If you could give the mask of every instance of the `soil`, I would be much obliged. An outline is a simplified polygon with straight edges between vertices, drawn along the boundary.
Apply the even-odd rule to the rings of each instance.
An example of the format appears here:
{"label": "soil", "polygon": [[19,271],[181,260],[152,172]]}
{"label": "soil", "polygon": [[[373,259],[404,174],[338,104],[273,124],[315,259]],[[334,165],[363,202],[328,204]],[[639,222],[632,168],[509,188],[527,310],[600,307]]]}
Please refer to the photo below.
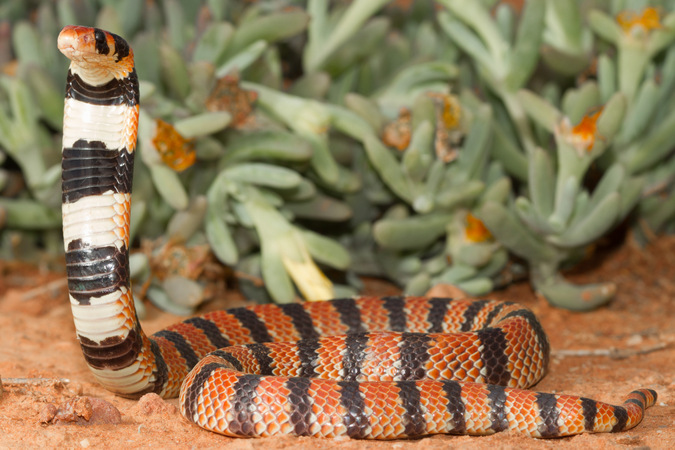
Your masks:
{"label": "soil", "polygon": [[[643,250],[630,242],[609,253],[597,256],[569,276],[574,282],[613,281],[619,286],[616,298],[607,306],[590,313],[576,313],[553,308],[533,293],[527,284],[516,284],[490,297],[520,302],[534,310],[549,335],[554,354],[547,375],[535,388],[541,391],[581,395],[616,404],[633,389],[643,387],[655,389],[659,396],[656,405],[649,409],[642,424],[626,432],[611,434],[590,434],[552,440],[538,440],[507,432],[485,437],[441,436],[406,441],[376,442],[303,438],[231,439],[204,431],[185,421],[177,411],[177,401],[149,397],[136,401],[116,397],[97,385],[84,362],[76,338],[66,292],[65,276],[12,262],[0,262],[0,375],[3,385],[0,389],[0,448],[129,448],[144,447],[167,448],[254,448],[277,449],[291,447],[300,449],[329,448],[363,449],[452,448],[492,449],[501,448],[675,448],[675,275],[675,237],[662,237]],[[99,403],[98,399],[112,403],[121,414],[119,424],[96,423],[84,425],[64,419],[57,424],[42,424],[53,416],[57,406],[69,400],[71,409],[91,412],[90,407]],[[143,327],[147,332],[154,332],[180,318],[149,307]],[[233,292],[230,300],[212,302],[207,308],[225,308],[242,302],[241,296]],[[370,282],[368,286],[371,292],[391,294],[391,286]],[[83,402],[78,396],[93,398]]]}

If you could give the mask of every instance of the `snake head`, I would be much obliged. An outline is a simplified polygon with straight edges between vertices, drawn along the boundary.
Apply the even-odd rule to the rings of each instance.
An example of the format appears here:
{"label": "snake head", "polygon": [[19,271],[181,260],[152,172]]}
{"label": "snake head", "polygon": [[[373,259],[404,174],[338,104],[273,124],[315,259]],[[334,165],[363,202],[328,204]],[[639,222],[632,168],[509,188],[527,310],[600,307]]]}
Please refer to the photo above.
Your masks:
{"label": "snake head", "polygon": [[114,78],[121,79],[127,76],[134,68],[133,50],[123,38],[115,34],[96,28],[70,25],[63,28],[58,37],[58,49],[71,60],[71,71],[78,73],[87,72],[99,79]]}

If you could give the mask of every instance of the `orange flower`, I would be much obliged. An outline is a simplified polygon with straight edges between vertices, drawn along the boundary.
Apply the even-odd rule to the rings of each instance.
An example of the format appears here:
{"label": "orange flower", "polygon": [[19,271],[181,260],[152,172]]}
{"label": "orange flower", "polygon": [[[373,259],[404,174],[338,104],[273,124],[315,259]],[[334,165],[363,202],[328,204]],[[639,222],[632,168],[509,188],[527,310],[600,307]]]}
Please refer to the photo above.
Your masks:
{"label": "orange flower", "polygon": [[232,116],[232,127],[239,129],[244,129],[254,125],[254,104],[258,97],[257,92],[244,90],[240,85],[240,80],[238,74],[229,74],[217,80],[215,87],[206,101],[206,106],[209,111],[228,111]]}
{"label": "orange flower", "polygon": [[411,140],[412,127],[411,122],[411,112],[406,108],[401,108],[398,118],[385,126],[382,135],[382,139],[385,145],[396,148],[400,151],[404,151],[408,146]]}
{"label": "orange flower", "polygon": [[175,171],[182,171],[193,165],[196,159],[196,153],[194,147],[194,140],[185,138],[180,134],[176,130],[172,125],[160,119],[156,119],[156,132],[152,142],[160,155],[164,163]]}
{"label": "orange flower", "polygon": [[597,132],[597,121],[604,108],[600,107],[594,113],[588,114],[582,118],[582,120],[575,126],[571,129],[571,134],[575,142],[581,147],[588,151],[590,151],[594,145]]}
{"label": "orange flower", "polygon": [[492,238],[492,234],[490,232],[485,226],[482,221],[470,213],[468,213],[466,217],[466,225],[465,230],[466,238],[470,241],[476,243],[483,242]]}
{"label": "orange flower", "polygon": [[624,32],[629,33],[636,27],[641,27],[646,31],[650,31],[654,29],[659,29],[663,27],[660,21],[660,14],[658,9],[654,7],[648,7],[643,10],[641,15],[632,11],[624,11],[618,14],[616,18],[618,24],[623,28]]}

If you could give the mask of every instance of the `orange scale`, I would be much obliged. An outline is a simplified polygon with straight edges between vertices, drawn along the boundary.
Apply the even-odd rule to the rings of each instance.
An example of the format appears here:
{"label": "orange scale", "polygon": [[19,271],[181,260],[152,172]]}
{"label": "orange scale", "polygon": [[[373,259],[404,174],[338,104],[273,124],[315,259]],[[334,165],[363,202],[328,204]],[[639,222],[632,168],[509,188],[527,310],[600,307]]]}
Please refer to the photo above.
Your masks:
{"label": "orange scale", "polygon": [[262,422],[269,424],[274,424],[277,416],[276,413],[276,409],[280,406],[275,404],[275,408],[270,408],[270,411],[266,412],[263,412],[262,417]]}
{"label": "orange scale", "polygon": [[470,380],[477,380],[481,378],[482,378],[482,376],[479,369],[475,368],[470,369],[472,370],[467,371],[467,379]]}
{"label": "orange scale", "polygon": [[278,308],[270,308],[266,309],[262,308],[255,309],[255,311],[261,321],[267,325],[268,332],[271,334],[275,341],[295,341],[301,338],[301,337],[293,323],[291,318],[282,313]]}
{"label": "orange scale", "polygon": [[596,431],[600,431],[603,429],[611,429],[616,422],[616,420],[613,406],[604,403],[596,402],[597,411],[596,416],[595,427]]}
{"label": "orange scale", "polygon": [[254,430],[255,435],[265,437],[271,436],[277,434],[288,434],[287,427],[281,425],[273,421],[269,422],[259,422],[254,425]]}
{"label": "orange scale", "polygon": [[241,324],[233,315],[229,314],[225,311],[213,311],[202,316],[202,318],[212,321],[220,330],[227,330],[227,334],[223,336],[228,339],[232,345],[236,345],[249,343],[253,343],[254,339],[250,336],[250,331],[244,328]]}
{"label": "orange scale", "polygon": [[288,342],[286,343],[282,343],[274,344],[275,351],[273,354],[281,360],[285,362],[291,363],[299,365],[300,363],[300,350],[298,346],[295,342]]}
{"label": "orange scale", "polygon": [[184,360],[174,345],[169,341],[163,337],[153,336],[153,340],[158,344],[164,357],[167,362],[167,364],[171,364],[170,361],[184,361]]}
{"label": "orange scale", "polygon": [[199,401],[197,405],[197,415],[202,416],[203,416],[206,414],[206,410],[207,408],[203,401]]}
{"label": "orange scale", "polygon": [[253,352],[248,347],[242,346],[228,347],[226,351],[232,354],[242,364],[243,372],[250,373],[260,373],[260,366],[258,360]]}
{"label": "orange scale", "polygon": [[435,366],[439,365],[440,364],[445,361],[448,356],[448,355],[444,354],[439,351],[429,351],[429,355],[428,362]]}
{"label": "orange scale", "polygon": [[120,327],[122,331],[123,330],[129,330],[133,328],[134,324],[134,322],[132,318],[127,314],[123,312],[116,316],[116,319],[123,321]]}
{"label": "orange scale", "polygon": [[117,240],[123,241],[126,244],[128,241],[128,230],[125,229],[121,227],[115,227],[112,231],[115,236]]}
{"label": "orange scale", "polygon": [[461,364],[463,364],[468,361],[472,361],[471,356],[468,352],[464,352],[461,354],[457,355],[457,361]]}
{"label": "orange scale", "polygon": [[187,339],[188,342],[196,352],[199,358],[209,352],[216,350],[217,348],[213,346],[201,330],[188,323],[183,322],[179,322],[167,328],[167,329],[177,332]]}
{"label": "orange scale", "polygon": [[116,215],[112,216],[112,219],[115,224],[118,228],[124,228],[127,219],[124,215],[120,215],[118,212]]}
{"label": "orange scale", "polygon": [[364,396],[364,404],[366,409],[374,412],[370,418],[371,424],[376,423],[377,419],[377,415],[376,411],[380,411],[384,412],[384,417],[402,417],[405,413],[405,408],[400,404],[399,389],[392,383],[384,383],[375,382],[371,383],[366,383],[362,384],[360,389]]}
{"label": "orange scale", "polygon": [[214,406],[212,415],[217,421],[221,421],[225,419],[226,413],[225,409],[223,408],[215,407]]}
{"label": "orange scale", "polygon": [[526,431],[530,429],[534,426],[535,428],[542,422],[539,413],[536,402],[536,395],[532,392],[526,391],[512,390],[507,393],[505,406],[509,423],[517,425],[516,428],[522,431]]}
{"label": "orange scale", "polygon": [[486,430],[490,428],[491,424],[490,418],[491,406],[488,400],[488,394],[487,390],[474,384],[463,385],[461,397],[465,407],[465,419],[468,431],[478,432],[481,430]]}
{"label": "orange scale", "polygon": [[342,357],[346,350],[346,342],[344,338],[337,338],[333,339],[326,339],[322,340],[322,345],[317,351],[319,362],[319,366],[315,370],[319,378],[328,379],[338,379],[343,368]]}
{"label": "orange scale", "polygon": [[325,407],[325,411],[331,411],[331,413],[341,408],[340,395],[335,383],[325,380],[313,380],[309,390],[314,401],[312,408],[313,412],[317,414],[322,411],[322,406]]}
{"label": "orange scale", "polygon": [[212,416],[206,416],[205,419],[205,424],[204,426],[209,429],[216,430],[220,429],[219,428],[219,421],[218,421]]}
{"label": "orange scale", "polygon": [[427,428],[430,432],[433,430],[439,431],[445,429],[444,424],[448,422],[450,418],[450,413],[448,415],[446,394],[442,387],[441,383],[425,381],[417,383],[420,391],[420,403],[426,412],[424,415],[427,424]]}
{"label": "orange scale", "polygon": [[480,352],[479,352],[477,348],[475,351],[469,354],[469,356],[468,360],[472,361],[475,363],[481,363],[482,365],[482,361]]}
{"label": "orange scale", "polygon": [[321,335],[333,335],[344,334],[350,329],[339,320],[339,314],[332,304],[329,302],[307,302],[303,304],[304,309],[310,314],[316,331]]}
{"label": "orange scale", "polygon": [[361,318],[366,329],[370,331],[377,331],[389,329],[389,311],[384,308],[384,303],[381,299],[374,297],[362,297],[355,300],[361,312]]}
{"label": "orange scale", "polygon": [[316,423],[321,424],[321,436],[328,437],[345,434],[346,428],[343,423],[343,418],[346,412],[340,401],[340,392],[335,383],[324,380],[313,380],[310,386],[309,393],[313,400],[312,411],[316,418]]}
{"label": "orange scale", "polygon": [[485,306],[480,312],[476,315],[476,319],[474,321],[475,325],[471,328],[476,329],[478,329],[482,327],[487,323],[487,319],[489,314],[493,308],[491,308],[487,306]]}
{"label": "orange scale", "polygon": [[413,302],[407,302],[406,305],[405,311],[407,319],[407,331],[414,332],[425,332],[431,328],[432,324],[425,319],[429,316],[431,305],[428,300],[422,301],[416,300]]}
{"label": "orange scale", "polygon": [[207,417],[214,417],[216,413],[216,409],[215,411],[212,405],[210,405],[205,409],[204,414]]}
{"label": "orange scale", "polygon": [[343,436],[344,434],[345,427],[341,427],[342,432],[337,431],[338,428],[331,424],[322,424],[316,433],[317,437],[325,437],[323,438],[330,437]]}
{"label": "orange scale", "polygon": [[269,394],[267,397],[271,403],[278,401],[279,397],[284,395],[288,392],[284,385],[287,379],[288,378],[282,377],[267,376],[265,377],[261,377],[258,385],[256,389],[256,398],[260,399],[263,393]]}
{"label": "orange scale", "polygon": [[115,197],[116,201],[112,206],[113,209],[116,214],[127,217],[128,218],[130,211],[130,194],[122,194],[121,198],[117,196]]}
{"label": "orange scale", "polygon": [[445,317],[444,322],[445,327],[444,331],[449,332],[458,332],[461,328],[465,321],[464,314],[469,305],[467,302],[461,301],[457,301],[450,304],[449,310]]}
{"label": "orange scale", "polygon": [[560,419],[563,423],[563,427],[561,427],[561,432],[568,434],[576,434],[585,431],[585,426],[583,416],[583,409],[579,398],[566,395],[560,395],[557,399],[557,407]]}
{"label": "orange scale", "polygon": [[362,367],[363,371],[372,376],[368,377],[375,380],[379,377],[383,380],[391,380],[397,371],[395,367],[401,357],[399,346],[401,341],[399,336],[387,333],[376,333],[371,335],[365,350],[366,354]]}
{"label": "orange scale", "polygon": [[442,371],[437,368],[438,367],[433,367],[426,370],[426,378],[436,380],[441,380],[446,379],[450,376],[450,372],[448,371]]}
{"label": "orange scale", "polygon": [[403,435],[405,431],[405,426],[400,422],[398,422],[394,424],[392,433],[386,437],[390,437],[398,435]]}

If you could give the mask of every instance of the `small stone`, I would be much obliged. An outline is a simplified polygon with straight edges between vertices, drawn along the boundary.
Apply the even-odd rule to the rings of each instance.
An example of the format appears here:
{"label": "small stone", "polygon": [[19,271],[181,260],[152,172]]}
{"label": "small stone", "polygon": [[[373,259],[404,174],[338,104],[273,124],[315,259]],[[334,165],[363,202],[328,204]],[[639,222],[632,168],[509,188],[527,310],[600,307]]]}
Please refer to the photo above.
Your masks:
{"label": "small stone", "polygon": [[[91,397],[76,397],[59,406],[53,414],[51,409],[54,405],[44,408],[40,416],[41,422],[45,423],[62,424],[67,424],[71,423],[84,426],[103,424],[117,424],[121,423],[121,414],[115,406],[104,400]],[[51,419],[47,419],[51,413]]]}
{"label": "small stone", "polygon": [[466,298],[468,297],[466,293],[456,286],[454,285],[443,283],[439,283],[426,292],[425,296],[432,297],[444,297],[457,299]]}
{"label": "small stone", "polygon": [[631,346],[635,346],[641,344],[644,340],[642,336],[638,334],[633,335],[627,339],[626,344],[626,345]]}
{"label": "small stone", "polygon": [[149,393],[142,396],[137,403],[131,410],[140,415],[146,416],[165,413],[166,414],[175,414],[178,412],[175,406],[167,402],[158,395],[154,393]]}
{"label": "small stone", "polygon": [[55,404],[50,403],[46,403],[41,409],[39,413],[39,423],[48,423],[52,421],[57,413],[58,409]]}

